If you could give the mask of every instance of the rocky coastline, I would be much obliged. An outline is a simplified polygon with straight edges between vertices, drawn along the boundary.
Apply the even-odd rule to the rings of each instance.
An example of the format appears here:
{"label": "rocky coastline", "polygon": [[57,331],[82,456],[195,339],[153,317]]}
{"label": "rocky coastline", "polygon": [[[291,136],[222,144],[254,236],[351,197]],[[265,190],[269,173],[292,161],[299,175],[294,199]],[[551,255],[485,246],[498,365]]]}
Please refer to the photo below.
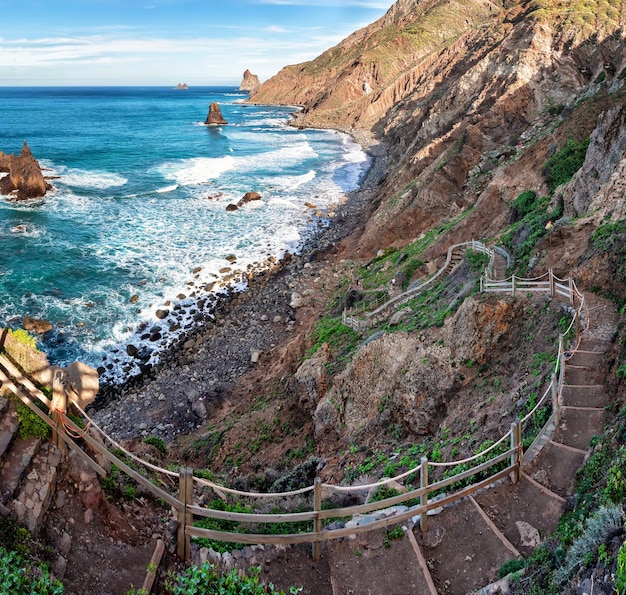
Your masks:
{"label": "rocky coastline", "polygon": [[352,136],[372,160],[359,188],[347,195],[344,202],[336,206],[328,226],[317,231],[305,242],[298,255],[285,254],[285,258],[255,272],[244,292],[232,290],[216,295],[214,302],[200,297],[188,311],[196,311],[192,325],[161,353],[158,365],[141,365],[141,372],[120,384],[103,384],[90,412],[105,431],[118,440],[129,440],[154,434],[168,441],[199,429],[222,404],[238,380],[255,366],[269,366],[282,345],[294,338],[303,322],[301,318],[314,297],[311,289],[301,289],[322,276],[329,256],[339,251],[339,242],[368,219],[375,192],[386,174],[387,150],[370,133],[359,130],[342,130]]}

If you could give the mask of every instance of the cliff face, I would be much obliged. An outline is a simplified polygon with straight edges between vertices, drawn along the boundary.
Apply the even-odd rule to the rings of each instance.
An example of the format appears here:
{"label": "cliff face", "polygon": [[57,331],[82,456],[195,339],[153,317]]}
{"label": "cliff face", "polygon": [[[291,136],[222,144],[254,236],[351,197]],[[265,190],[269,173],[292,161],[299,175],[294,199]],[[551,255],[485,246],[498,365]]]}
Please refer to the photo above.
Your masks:
{"label": "cliff face", "polygon": [[[598,114],[620,100],[625,51],[626,11],[622,2],[565,3],[559,0],[519,1],[451,0],[398,1],[379,21],[357,32],[310,63],[286,67],[251,96],[254,102],[301,104],[303,108],[296,121],[303,125],[370,129],[389,146],[389,173],[382,185],[374,211],[358,244],[359,255],[368,256],[389,245],[402,246],[440,221],[475,207],[459,236],[493,235],[508,221],[507,205],[522,191],[531,189],[542,195],[548,192],[541,168],[551,152],[566,141],[567,130],[575,137],[587,136],[593,131]],[[613,96],[607,101],[597,101],[596,111],[576,112],[576,104],[593,95]],[[590,206],[579,196],[583,190],[566,195],[576,213]],[[602,181],[611,178],[618,155],[603,164]],[[577,112],[579,120],[575,129],[562,125]],[[621,141],[615,141],[615,152],[621,151]]]}
{"label": "cliff face", "polygon": [[[624,170],[626,163],[626,0],[399,0],[382,19],[355,33],[311,62],[284,68],[252,94],[251,101],[302,105],[294,123],[299,125],[370,131],[387,149],[386,173],[370,196],[369,210],[360,226],[337,247],[337,279],[366,279],[394,266],[395,281],[402,285],[437,270],[450,244],[476,239],[503,244],[513,253],[516,274],[537,277],[550,268],[561,278],[573,275],[584,292],[593,288],[626,301],[626,243]],[[442,301],[455,314],[425,326],[423,331],[394,332],[392,323],[360,342],[351,356],[342,341],[324,343],[312,357],[299,363],[285,391],[311,421],[317,450],[330,458],[326,473],[341,473],[335,455],[353,442],[376,443],[391,435],[419,437],[462,425],[481,407],[480,427],[497,427],[503,410],[514,411],[527,392],[526,379],[535,353],[552,351],[550,344],[540,343],[555,333],[561,314],[534,303],[536,320],[526,324],[529,307],[498,300],[468,298],[463,289],[472,283],[462,276],[451,280]],[[523,193],[536,196],[543,209],[534,223],[518,220],[512,203]],[[571,145],[579,152],[575,168],[555,183],[547,163],[558,157],[554,170],[570,168],[566,148]],[[327,303],[317,313],[330,328],[338,314]],[[415,321],[435,307],[426,303],[406,314]],[[415,258],[412,251],[421,237],[437,237]],[[354,284],[336,282],[335,295],[344,300]],[[608,221],[603,244],[594,240],[594,232]],[[367,288],[387,292],[388,286],[373,281]],[[554,231],[545,236],[545,222],[554,217]],[[301,344],[316,342],[302,332]]]}

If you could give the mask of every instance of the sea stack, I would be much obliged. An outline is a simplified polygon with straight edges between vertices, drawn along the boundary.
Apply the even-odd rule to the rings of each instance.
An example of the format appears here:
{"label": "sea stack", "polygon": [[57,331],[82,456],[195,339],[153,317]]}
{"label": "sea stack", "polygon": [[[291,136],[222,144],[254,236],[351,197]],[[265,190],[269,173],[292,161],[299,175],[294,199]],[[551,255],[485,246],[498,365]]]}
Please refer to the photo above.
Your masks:
{"label": "sea stack", "polygon": [[23,200],[43,197],[50,186],[45,181],[39,164],[32,154],[25,140],[24,145],[22,150],[18,156],[11,154],[5,154],[0,151],[0,172],[8,172],[9,176],[5,176],[0,179],[0,193],[6,195],[17,190],[17,200]]}
{"label": "sea stack", "polygon": [[247,91],[253,93],[260,87],[260,83],[259,79],[257,75],[251,73],[248,68],[244,73],[242,82],[239,88],[240,91]]}
{"label": "sea stack", "polygon": [[205,124],[210,125],[224,125],[228,122],[223,118],[220,107],[217,102],[210,103],[209,112]]}

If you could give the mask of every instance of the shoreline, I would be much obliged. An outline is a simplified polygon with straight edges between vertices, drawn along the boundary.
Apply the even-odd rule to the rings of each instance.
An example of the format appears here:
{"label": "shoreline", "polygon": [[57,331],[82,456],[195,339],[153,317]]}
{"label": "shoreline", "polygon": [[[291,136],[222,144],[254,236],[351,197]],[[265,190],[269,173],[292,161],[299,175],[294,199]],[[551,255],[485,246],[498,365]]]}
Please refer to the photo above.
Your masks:
{"label": "shoreline", "polygon": [[[370,196],[386,174],[387,150],[370,132],[355,130],[336,130],[350,136],[368,156],[371,162],[358,188],[346,194],[346,199],[336,205],[328,226],[313,232],[303,243],[296,255],[286,254],[282,260],[254,273],[246,289],[240,292],[233,288],[217,295],[210,312],[197,319],[189,330],[162,352],[158,363],[145,368],[142,373],[117,384],[103,384],[90,410],[97,422],[117,439],[129,439],[152,434],[168,439],[194,431],[206,420],[243,375],[285,341],[293,339],[298,318],[297,307],[292,307],[293,288],[303,275],[315,275],[325,264],[317,258],[333,251],[337,243],[362,224],[369,212]],[[207,295],[194,300],[207,300]]]}

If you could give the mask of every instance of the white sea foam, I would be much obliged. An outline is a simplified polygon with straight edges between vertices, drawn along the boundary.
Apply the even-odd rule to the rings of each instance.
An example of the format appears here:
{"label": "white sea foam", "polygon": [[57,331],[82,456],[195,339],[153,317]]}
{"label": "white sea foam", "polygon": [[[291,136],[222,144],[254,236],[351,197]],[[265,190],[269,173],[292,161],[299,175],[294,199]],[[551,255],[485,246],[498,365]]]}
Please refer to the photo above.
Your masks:
{"label": "white sea foam", "polygon": [[61,182],[65,185],[73,187],[100,189],[104,189],[123,186],[128,182],[127,178],[114,173],[99,171],[88,171],[77,169],[69,169],[62,173],[62,178]]}
{"label": "white sea foam", "polygon": [[11,226],[10,231],[11,234],[29,238],[40,238],[45,232],[45,228],[25,222],[21,222]]}
{"label": "white sea foam", "polygon": [[311,170],[303,175],[289,176],[274,176],[261,178],[262,183],[276,188],[282,190],[289,191],[293,191],[299,188],[303,185],[314,180],[317,174],[315,170]]}
{"label": "white sea foam", "polygon": [[176,181],[178,185],[202,184],[214,179],[218,178],[224,173],[235,167],[235,159],[229,155],[224,157],[212,158],[205,158],[201,157],[184,160],[177,162],[169,162],[158,167],[157,169],[166,179]]}
{"label": "white sea foam", "polygon": [[172,192],[178,188],[178,184],[172,184],[174,185],[170,185],[157,189],[156,192],[160,194]]}

